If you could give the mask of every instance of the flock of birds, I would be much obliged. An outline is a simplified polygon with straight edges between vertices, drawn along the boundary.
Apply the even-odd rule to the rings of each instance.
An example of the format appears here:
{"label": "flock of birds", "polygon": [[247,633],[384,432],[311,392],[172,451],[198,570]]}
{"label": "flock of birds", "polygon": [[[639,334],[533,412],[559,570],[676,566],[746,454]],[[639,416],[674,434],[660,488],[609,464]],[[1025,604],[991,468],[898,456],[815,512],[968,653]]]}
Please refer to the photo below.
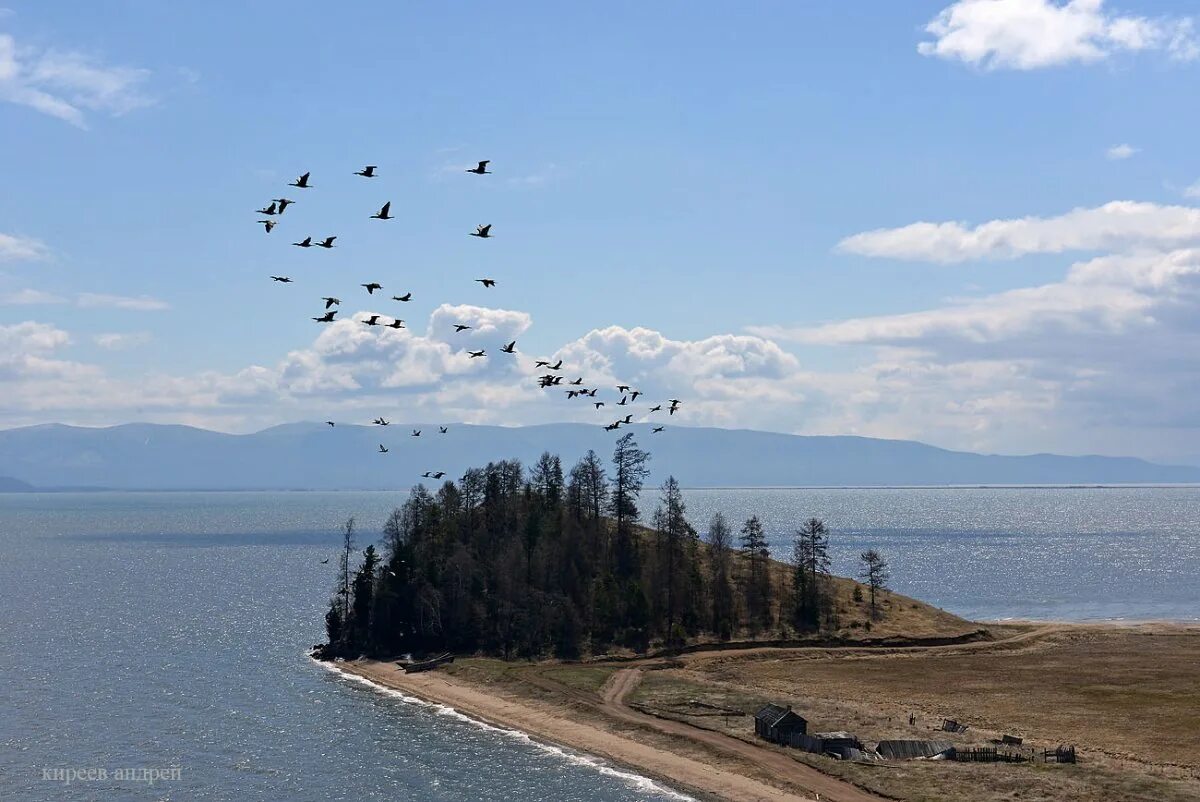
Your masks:
{"label": "flock of birds", "polygon": [[[553,363],[545,359],[536,361],[535,370],[546,370],[538,377],[538,386],[544,390],[559,388],[564,390],[568,400],[588,399],[597,411],[606,407],[607,400],[596,400],[600,387],[586,386],[582,376],[566,382],[562,358]],[[269,235],[277,225],[278,220],[295,201],[281,196],[257,211],[264,219],[257,220]],[[388,315],[370,314],[361,319],[362,325],[400,330],[405,328],[405,320]],[[321,296],[324,305],[323,313],[310,319],[321,324],[334,323],[342,302],[338,296]],[[623,384],[615,386],[620,398],[612,406],[631,408],[644,394],[628,385]],[[319,239],[309,236],[291,245],[302,248],[334,249],[338,237],[334,235]],[[605,425],[604,430],[612,431],[633,423],[634,413],[630,412]],[[302,190],[312,189],[311,173],[306,172],[287,185]],[[385,221],[393,219],[390,200],[368,219]],[[492,224],[481,224],[469,235],[481,239],[491,239]],[[482,160],[475,166],[464,171],[477,175],[490,175],[489,160]],[[353,174],[366,179],[377,178],[378,165],[367,165]],[[371,296],[384,288],[378,281],[359,284]],[[682,403],[679,399],[668,399],[666,415],[673,416]],[[473,279],[485,289],[496,288],[496,279],[486,277]],[[499,352],[510,355],[517,354],[515,340],[498,347]],[[486,349],[474,350],[464,349],[469,359],[487,358]],[[414,299],[410,290],[402,295],[391,295],[392,301],[406,303]],[[271,281],[283,284],[293,283],[293,278],[285,275],[270,275]],[[444,471],[425,471],[421,477],[438,480],[446,475]],[[460,334],[474,328],[468,323],[454,323],[454,333]],[[663,412],[663,402],[646,409],[646,416]],[[385,427],[391,423],[381,416],[370,422],[374,425]],[[377,453],[389,454],[389,448],[380,442]],[[652,426],[652,434],[662,433],[665,425]],[[438,426],[440,436],[448,434],[449,426]],[[421,429],[412,429],[411,437],[421,437]],[[325,421],[328,426],[335,427],[336,421]],[[391,317],[390,322],[384,322],[384,317]]]}

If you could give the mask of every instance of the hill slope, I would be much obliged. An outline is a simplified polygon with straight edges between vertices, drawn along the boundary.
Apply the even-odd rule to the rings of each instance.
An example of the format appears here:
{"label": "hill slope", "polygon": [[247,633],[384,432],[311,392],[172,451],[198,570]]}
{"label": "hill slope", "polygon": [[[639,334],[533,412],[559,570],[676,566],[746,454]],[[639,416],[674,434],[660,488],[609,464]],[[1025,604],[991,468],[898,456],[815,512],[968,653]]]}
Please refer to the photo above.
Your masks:
{"label": "hill slope", "polygon": [[[399,424],[383,427],[297,423],[240,436],[175,425],[131,424],[105,428],[84,428],[53,424],[0,431],[0,472],[41,488],[98,487],[121,489],[390,489],[411,487],[424,471],[446,471],[452,478],[468,467],[514,456],[530,464],[544,449],[562,455],[566,468],[591,447],[607,461],[616,437],[596,426],[559,424],[525,427],[452,425],[448,434],[438,434],[437,425]],[[915,442],[852,437],[812,437],[743,430],[673,427],[652,435],[648,426],[633,426],[640,443],[653,453],[651,483],[673,473],[685,487],[1003,484],[1200,483],[1200,468],[1161,466],[1133,458],[983,455],[945,450]],[[376,453],[379,442],[388,445],[390,454]],[[410,437],[411,428],[422,428],[422,437]]]}

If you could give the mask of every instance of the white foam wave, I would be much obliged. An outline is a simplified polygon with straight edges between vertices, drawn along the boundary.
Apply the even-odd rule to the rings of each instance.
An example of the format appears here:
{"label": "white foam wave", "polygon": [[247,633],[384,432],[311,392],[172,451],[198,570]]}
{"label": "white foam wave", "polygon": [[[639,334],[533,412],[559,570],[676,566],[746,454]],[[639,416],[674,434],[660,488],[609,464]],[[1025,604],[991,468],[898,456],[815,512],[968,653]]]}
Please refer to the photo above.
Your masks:
{"label": "white foam wave", "polygon": [[669,788],[647,777],[613,767],[602,759],[539,741],[522,731],[497,726],[466,715],[451,707],[417,698],[381,684],[362,676],[339,668],[331,662],[317,660],[310,657],[313,662],[343,678],[364,685],[377,692],[403,702],[431,710],[438,715],[446,716],[530,745],[545,753],[561,759],[569,763],[590,768],[603,775],[618,779],[629,787],[646,794],[653,794],[680,802],[698,802],[695,798]]}

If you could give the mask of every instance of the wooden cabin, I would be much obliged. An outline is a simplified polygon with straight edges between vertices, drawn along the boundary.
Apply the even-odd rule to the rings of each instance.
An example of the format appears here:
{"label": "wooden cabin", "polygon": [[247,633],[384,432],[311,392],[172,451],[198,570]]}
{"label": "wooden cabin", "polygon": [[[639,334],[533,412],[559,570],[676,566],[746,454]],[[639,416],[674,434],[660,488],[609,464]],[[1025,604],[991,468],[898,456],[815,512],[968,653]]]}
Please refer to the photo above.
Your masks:
{"label": "wooden cabin", "polygon": [[790,743],[793,734],[804,735],[807,730],[807,720],[792,710],[790,705],[785,707],[774,704],[767,704],[755,714],[755,734],[760,737],[772,742],[786,745]]}

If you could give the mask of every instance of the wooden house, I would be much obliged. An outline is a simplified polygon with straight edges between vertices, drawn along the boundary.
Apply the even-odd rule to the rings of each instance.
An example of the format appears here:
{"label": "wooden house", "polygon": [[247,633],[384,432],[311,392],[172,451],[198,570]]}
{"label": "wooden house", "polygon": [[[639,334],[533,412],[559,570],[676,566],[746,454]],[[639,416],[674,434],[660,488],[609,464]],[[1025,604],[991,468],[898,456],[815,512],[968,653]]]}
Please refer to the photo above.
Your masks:
{"label": "wooden house", "polygon": [[807,720],[792,710],[791,706],[784,707],[776,704],[767,704],[755,714],[755,734],[760,737],[772,742],[788,745],[793,734],[804,735],[807,730]]}

